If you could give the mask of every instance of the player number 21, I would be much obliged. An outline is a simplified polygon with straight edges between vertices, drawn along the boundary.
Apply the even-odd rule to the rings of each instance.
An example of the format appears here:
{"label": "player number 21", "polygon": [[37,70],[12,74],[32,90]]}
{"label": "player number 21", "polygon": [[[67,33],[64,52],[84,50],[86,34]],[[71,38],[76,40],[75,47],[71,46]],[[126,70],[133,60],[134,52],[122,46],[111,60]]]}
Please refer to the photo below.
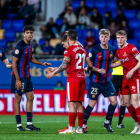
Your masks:
{"label": "player number 21", "polygon": [[[76,69],[82,69],[82,66],[83,66],[84,69],[85,59],[86,54],[84,53],[82,54],[78,53],[77,52],[76,57],[75,59],[79,59],[78,60],[76,64]],[[80,64],[82,61],[83,58],[83,64],[81,67]]]}

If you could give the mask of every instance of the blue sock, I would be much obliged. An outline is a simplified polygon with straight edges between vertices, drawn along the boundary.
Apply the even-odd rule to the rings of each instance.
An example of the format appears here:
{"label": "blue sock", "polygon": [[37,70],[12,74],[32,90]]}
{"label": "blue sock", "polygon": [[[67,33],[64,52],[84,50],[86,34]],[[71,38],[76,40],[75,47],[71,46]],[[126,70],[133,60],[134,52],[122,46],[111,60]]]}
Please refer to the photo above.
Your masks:
{"label": "blue sock", "polygon": [[17,115],[15,116],[17,124],[21,124],[21,116],[19,115]]}
{"label": "blue sock", "polygon": [[85,110],[84,115],[84,120],[83,124],[87,124],[88,119],[93,109],[92,107],[88,105]]}
{"label": "blue sock", "polygon": [[32,122],[32,118],[33,116],[32,112],[27,112],[27,122]]}
{"label": "blue sock", "polygon": [[112,123],[112,118],[116,108],[116,106],[113,106],[111,103],[108,107],[108,111],[106,116],[106,120],[109,120],[110,124]]}

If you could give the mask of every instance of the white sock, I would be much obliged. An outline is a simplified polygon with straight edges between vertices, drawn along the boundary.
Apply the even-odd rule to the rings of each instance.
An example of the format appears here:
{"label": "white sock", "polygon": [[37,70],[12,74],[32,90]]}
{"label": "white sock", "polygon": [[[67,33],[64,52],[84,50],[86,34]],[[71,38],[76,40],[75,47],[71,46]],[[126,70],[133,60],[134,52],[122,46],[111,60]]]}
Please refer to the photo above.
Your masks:
{"label": "white sock", "polygon": [[85,124],[84,123],[82,127],[85,128],[88,126]]}
{"label": "white sock", "polygon": [[17,124],[17,128],[18,127],[22,126],[22,124]]}
{"label": "white sock", "polygon": [[30,122],[27,122],[27,125],[32,125],[34,123]]}

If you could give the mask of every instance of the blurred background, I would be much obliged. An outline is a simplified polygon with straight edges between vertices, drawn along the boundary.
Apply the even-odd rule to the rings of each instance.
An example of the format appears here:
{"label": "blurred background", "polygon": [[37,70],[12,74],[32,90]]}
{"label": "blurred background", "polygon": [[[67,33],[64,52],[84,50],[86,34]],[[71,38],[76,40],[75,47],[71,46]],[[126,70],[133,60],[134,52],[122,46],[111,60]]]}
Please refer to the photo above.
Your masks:
{"label": "blurred background", "polygon": [[[91,48],[99,42],[99,30],[102,28],[106,28],[110,30],[111,34],[111,38],[109,43],[113,45],[117,48],[117,44],[115,38],[115,33],[121,29],[126,31],[128,35],[128,43],[131,43],[135,46],[140,50],[140,0],[0,0],[0,46],[5,50],[7,58],[11,61],[12,59],[12,54],[15,46],[17,42],[23,38],[23,27],[26,25],[31,25],[35,28],[34,37],[33,41],[35,50],[34,55],[35,58],[44,61],[50,62],[55,67],[59,66],[62,62],[64,50],[65,50],[61,44],[60,38],[66,30],[72,29],[76,29],[78,32],[78,41],[82,43],[86,50],[89,52]],[[35,90],[35,101],[34,112],[54,113],[55,108],[57,113],[65,113],[69,110],[65,108],[67,105],[65,93],[66,95],[66,77],[67,75],[65,71],[57,75],[50,80],[46,78],[47,74],[46,69],[47,68],[42,66],[31,64],[30,70]],[[7,114],[7,112],[11,113],[13,110],[13,104],[12,104],[14,96],[10,92],[10,87],[11,75],[10,77],[11,70],[5,68],[4,64],[0,61],[0,99],[0,112]],[[93,112],[101,114],[107,111],[108,101],[100,95],[98,103],[100,103]],[[86,98],[84,104],[87,105],[88,101]],[[87,76],[87,78],[87,88],[89,81]],[[24,96],[23,99],[23,105],[25,108],[24,101]],[[119,108],[119,101],[118,106]]]}

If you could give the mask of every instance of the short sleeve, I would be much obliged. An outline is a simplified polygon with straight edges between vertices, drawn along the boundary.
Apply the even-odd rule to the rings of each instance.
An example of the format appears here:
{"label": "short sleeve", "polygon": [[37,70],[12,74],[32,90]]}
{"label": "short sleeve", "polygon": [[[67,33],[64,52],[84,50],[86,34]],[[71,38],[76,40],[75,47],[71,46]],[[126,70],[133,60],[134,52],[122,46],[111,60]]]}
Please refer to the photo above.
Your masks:
{"label": "short sleeve", "polygon": [[64,57],[69,57],[70,59],[70,52],[67,50],[65,50],[64,53]]}
{"label": "short sleeve", "polygon": [[20,56],[22,52],[22,47],[19,45],[17,45],[14,50],[13,55],[14,56],[18,58],[20,58]]}
{"label": "short sleeve", "polygon": [[1,61],[5,60],[6,58],[4,50],[1,48],[0,51],[0,57]]}
{"label": "short sleeve", "polygon": [[94,50],[92,48],[88,55],[91,61],[93,62],[95,58],[94,54]]}
{"label": "short sleeve", "polygon": [[70,58],[71,56],[69,51],[67,50],[65,50],[64,53],[64,57],[63,61],[67,61],[70,62]]}
{"label": "short sleeve", "polygon": [[139,54],[139,52],[137,48],[135,46],[131,45],[130,49],[130,53],[135,57]]}

